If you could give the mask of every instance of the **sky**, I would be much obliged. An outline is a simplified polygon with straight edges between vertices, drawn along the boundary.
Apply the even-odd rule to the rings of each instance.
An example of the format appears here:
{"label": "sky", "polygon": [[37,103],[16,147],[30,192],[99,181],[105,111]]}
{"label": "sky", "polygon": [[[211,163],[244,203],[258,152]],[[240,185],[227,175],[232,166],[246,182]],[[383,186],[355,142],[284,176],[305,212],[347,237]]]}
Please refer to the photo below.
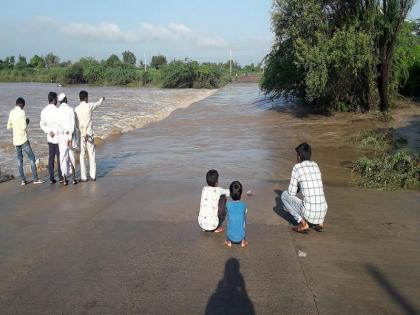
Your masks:
{"label": "sky", "polygon": [[[269,52],[273,39],[270,24],[272,0],[118,0],[74,0],[70,1],[50,0],[23,0],[19,1],[2,1],[0,16],[0,59],[10,55],[17,56],[21,54],[29,60],[34,54],[43,55],[52,52],[65,60],[75,61],[81,57],[92,57],[103,60],[114,53],[119,55],[126,50],[134,52],[138,60],[143,60],[145,55],[148,63],[152,55],[163,54],[170,60],[188,58],[200,61],[228,61],[230,49],[233,59],[241,64],[258,63]],[[420,0],[418,0],[410,14],[410,19],[420,18]]]}
{"label": "sky", "polygon": [[119,55],[126,50],[134,52],[138,60],[143,58],[146,53],[146,60],[150,61],[150,57],[159,53],[166,55],[169,60],[189,58],[200,61],[228,61],[230,49],[233,58],[242,64],[257,63],[269,52],[273,38],[270,28],[270,16],[272,0],[148,0],[114,0],[30,1],[2,1],[0,13],[0,60],[6,56],[23,54],[28,59],[35,54],[42,55],[53,52],[64,60],[76,60],[84,56],[94,57],[100,59],[106,58],[113,53]]}

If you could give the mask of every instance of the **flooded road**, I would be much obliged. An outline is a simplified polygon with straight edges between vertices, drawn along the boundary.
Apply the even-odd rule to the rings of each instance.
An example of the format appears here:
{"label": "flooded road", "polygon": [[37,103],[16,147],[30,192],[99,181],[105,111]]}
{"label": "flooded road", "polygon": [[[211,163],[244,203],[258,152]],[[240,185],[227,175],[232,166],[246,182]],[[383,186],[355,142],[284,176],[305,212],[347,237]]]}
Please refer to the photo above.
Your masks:
{"label": "flooded road", "polygon": [[94,130],[97,137],[104,139],[114,135],[118,135],[143,126],[148,123],[161,120],[167,116],[176,109],[185,107],[214,93],[217,90],[193,89],[169,89],[147,88],[104,87],[84,86],[58,87],[54,84],[32,83],[0,83],[0,169],[6,172],[16,172],[15,149],[12,143],[12,133],[6,127],[9,112],[14,106],[17,97],[23,97],[26,101],[25,110],[27,117],[31,120],[28,131],[29,139],[36,156],[42,158],[47,155],[47,149],[46,137],[39,126],[41,110],[47,105],[47,96],[49,91],[54,91],[58,93],[64,92],[68,97],[69,104],[73,108],[79,104],[78,92],[83,89],[89,91],[89,100],[95,103],[101,96],[106,96],[106,102],[94,112]]}

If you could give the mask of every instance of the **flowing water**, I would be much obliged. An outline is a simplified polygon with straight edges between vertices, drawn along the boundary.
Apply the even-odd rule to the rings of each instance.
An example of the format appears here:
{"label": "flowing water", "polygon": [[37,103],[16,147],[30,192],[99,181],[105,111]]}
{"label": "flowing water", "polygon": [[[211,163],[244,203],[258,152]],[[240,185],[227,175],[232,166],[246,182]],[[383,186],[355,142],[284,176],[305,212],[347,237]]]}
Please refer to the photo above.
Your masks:
{"label": "flowing water", "polygon": [[17,97],[22,97],[26,100],[25,112],[30,121],[28,132],[29,139],[36,156],[42,158],[47,155],[47,149],[46,136],[39,127],[41,111],[47,103],[47,96],[49,91],[54,91],[58,93],[64,92],[68,97],[69,105],[73,107],[79,105],[78,96],[79,90],[86,89],[89,93],[89,101],[94,102],[102,96],[106,96],[106,102],[94,112],[94,130],[97,137],[104,139],[110,136],[123,133],[143,126],[148,123],[163,119],[176,109],[185,107],[214,93],[217,90],[179,89],[137,88],[78,86],[58,87],[54,84],[30,83],[0,83],[0,170],[11,173],[16,173],[16,157],[15,149],[12,143],[12,133],[6,129],[9,112],[13,109]]}

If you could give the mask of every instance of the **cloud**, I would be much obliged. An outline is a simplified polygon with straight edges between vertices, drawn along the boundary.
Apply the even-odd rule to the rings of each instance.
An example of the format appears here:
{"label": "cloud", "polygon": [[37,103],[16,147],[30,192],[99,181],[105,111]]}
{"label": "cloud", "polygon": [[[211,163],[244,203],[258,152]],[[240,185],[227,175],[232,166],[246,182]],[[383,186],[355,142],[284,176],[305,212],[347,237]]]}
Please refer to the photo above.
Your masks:
{"label": "cloud", "polygon": [[223,38],[219,37],[197,37],[197,38],[195,43],[197,47],[204,48],[225,48],[227,47],[227,43],[226,42]]}
{"label": "cloud", "polygon": [[136,29],[132,31],[124,31],[116,24],[108,22],[104,22],[94,25],[83,23],[70,23],[66,24],[47,16],[41,16],[36,19],[38,23],[51,27],[58,31],[63,35],[74,38],[91,41],[116,42],[120,42],[131,43],[141,41],[177,41],[192,45],[199,48],[222,48],[227,47],[226,41],[221,37],[213,37],[206,35],[198,34],[194,32],[186,25],[179,23],[172,22],[165,26],[148,23],[143,23]]}
{"label": "cloud", "polygon": [[107,22],[103,22],[97,25],[93,25],[82,23],[70,23],[68,24],[62,23],[50,17],[43,16],[41,17],[37,17],[37,21],[41,23],[46,25],[51,26],[59,30],[59,32],[70,37],[89,40],[109,41],[130,42],[139,40],[139,35],[132,32],[126,32],[121,30],[117,24]]}
{"label": "cloud", "polygon": [[162,26],[156,25],[149,23],[143,23],[140,27],[140,32],[142,37],[146,39],[157,40],[163,40],[170,39],[174,40],[181,39],[188,39],[194,36],[193,32],[188,27],[184,25],[171,22],[166,26]]}

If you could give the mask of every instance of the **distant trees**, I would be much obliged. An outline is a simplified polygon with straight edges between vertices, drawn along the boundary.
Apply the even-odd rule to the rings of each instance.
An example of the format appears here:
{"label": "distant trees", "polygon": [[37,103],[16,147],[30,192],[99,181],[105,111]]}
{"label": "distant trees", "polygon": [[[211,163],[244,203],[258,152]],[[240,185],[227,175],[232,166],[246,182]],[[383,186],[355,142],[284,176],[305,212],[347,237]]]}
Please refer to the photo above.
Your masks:
{"label": "distant trees", "polygon": [[136,59],[135,54],[129,51],[125,51],[122,53],[123,59],[123,63],[127,65],[134,66],[136,65]]}
{"label": "distant trees", "polygon": [[52,53],[48,53],[45,57],[45,63],[47,68],[50,68],[58,66],[60,61],[60,58]]}
{"label": "distant trees", "polygon": [[41,57],[37,55],[34,55],[30,60],[30,66],[37,69],[41,69],[45,68],[46,64],[44,58]]}
{"label": "distant trees", "polygon": [[178,60],[170,62],[166,67],[163,68],[163,87],[170,88],[215,88],[220,86],[222,77],[222,73],[217,65],[213,64],[204,64],[200,65],[198,62],[189,60],[183,61]]}
{"label": "distant trees", "polygon": [[165,56],[163,55],[158,55],[156,56],[152,56],[151,63],[151,67],[155,67],[153,68],[158,69],[162,67],[162,66],[167,64],[167,61]]}
{"label": "distant trees", "polygon": [[307,103],[335,110],[370,110],[376,103],[383,112],[389,108],[389,96],[394,66],[393,59],[400,32],[408,12],[413,4],[413,0],[376,0],[370,1],[362,0],[344,1],[328,0],[324,1],[312,0],[301,1],[295,0],[275,0],[272,18],[272,24],[276,37],[272,50],[265,58],[265,68],[261,83],[262,89],[267,93],[274,95],[291,94],[304,97]]}
{"label": "distant trees", "polygon": [[[73,63],[69,61],[60,62],[60,58],[51,52],[46,56],[34,55],[27,64],[26,57],[19,55],[17,64],[13,56],[0,60],[0,81],[22,81],[59,82],[70,84],[97,84],[159,86],[170,88],[216,88],[222,86],[230,80],[229,73],[229,62],[219,63],[201,63],[187,59],[170,61],[169,65],[165,56],[157,55],[152,58],[151,63],[146,72],[141,61],[137,67],[135,55],[129,51],[123,51],[121,60],[118,55],[113,54],[104,60],[99,60],[92,57],[83,57]],[[243,68],[236,62],[232,62],[233,71],[245,73],[252,72],[257,68],[252,64]]]}
{"label": "distant trees", "polygon": [[122,65],[121,61],[117,55],[113,54],[106,60],[106,66],[111,67],[117,67]]}

